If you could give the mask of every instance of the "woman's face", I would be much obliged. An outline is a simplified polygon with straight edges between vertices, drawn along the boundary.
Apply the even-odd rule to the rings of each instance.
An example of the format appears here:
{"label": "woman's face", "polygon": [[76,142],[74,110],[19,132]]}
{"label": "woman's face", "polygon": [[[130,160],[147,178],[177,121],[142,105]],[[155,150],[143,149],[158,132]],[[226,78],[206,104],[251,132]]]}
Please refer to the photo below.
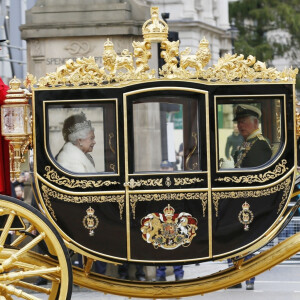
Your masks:
{"label": "woman's face", "polygon": [[95,140],[95,135],[93,130],[91,130],[88,134],[86,138],[77,140],[79,141],[79,148],[85,153],[94,151],[93,150],[93,148],[96,143]]}

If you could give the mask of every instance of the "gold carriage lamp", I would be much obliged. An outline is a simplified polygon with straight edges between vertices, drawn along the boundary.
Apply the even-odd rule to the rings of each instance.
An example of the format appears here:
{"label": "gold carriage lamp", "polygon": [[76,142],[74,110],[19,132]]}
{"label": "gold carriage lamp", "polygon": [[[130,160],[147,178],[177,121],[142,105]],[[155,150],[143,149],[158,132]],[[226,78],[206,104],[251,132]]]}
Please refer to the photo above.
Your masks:
{"label": "gold carriage lamp", "polygon": [[11,180],[17,179],[20,175],[21,169],[21,165],[25,160],[24,156],[32,142],[31,112],[31,107],[28,103],[28,97],[24,90],[20,88],[21,84],[20,80],[15,77],[8,83],[10,88],[7,93],[4,103],[1,107],[1,124],[2,134],[9,143],[10,171]]}

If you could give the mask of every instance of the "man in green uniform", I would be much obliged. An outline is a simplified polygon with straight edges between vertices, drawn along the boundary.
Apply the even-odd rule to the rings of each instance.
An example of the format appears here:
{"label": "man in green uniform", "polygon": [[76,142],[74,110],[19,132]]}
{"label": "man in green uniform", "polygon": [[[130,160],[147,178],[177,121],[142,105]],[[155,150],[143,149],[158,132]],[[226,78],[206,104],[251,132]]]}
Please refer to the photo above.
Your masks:
{"label": "man in green uniform", "polygon": [[260,109],[252,105],[244,104],[239,104],[236,108],[234,121],[237,121],[237,124],[240,135],[243,137],[244,141],[236,152],[234,158],[235,164],[235,168],[243,168],[256,167],[264,164],[270,159],[272,155],[272,151],[268,141],[263,136],[259,127],[259,118],[261,117],[261,113]]}
{"label": "man in green uniform", "polygon": [[[237,124],[240,135],[243,137],[244,141],[236,152],[234,158],[235,164],[235,168],[243,168],[256,167],[262,165],[271,159],[272,153],[271,148],[267,140],[263,136],[259,127],[259,118],[261,117],[261,113],[260,109],[252,105],[243,104],[239,104],[236,108],[234,121],[237,121]],[[246,281],[246,290],[253,290],[254,288],[255,276]],[[236,285],[231,288],[242,287],[241,283]],[[245,260],[249,259],[253,256],[252,254],[245,257]],[[231,262],[229,259],[229,265]]]}

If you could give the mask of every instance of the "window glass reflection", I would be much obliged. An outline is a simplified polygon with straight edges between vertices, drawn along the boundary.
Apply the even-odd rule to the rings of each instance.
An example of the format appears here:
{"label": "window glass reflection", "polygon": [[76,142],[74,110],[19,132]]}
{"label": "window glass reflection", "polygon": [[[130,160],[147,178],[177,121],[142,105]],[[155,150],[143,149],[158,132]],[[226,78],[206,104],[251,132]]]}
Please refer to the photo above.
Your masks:
{"label": "window glass reflection", "polygon": [[281,108],[280,99],[263,99],[259,102],[258,99],[235,99],[230,101],[221,99],[217,104],[218,134],[218,152],[219,166],[221,169],[248,168],[257,167],[263,165],[272,159],[278,153],[280,145],[282,141],[281,122]]}
{"label": "window glass reflection", "polygon": [[[110,124],[113,128],[108,128],[105,124],[105,113],[106,105],[102,106],[68,107],[54,105],[49,107],[48,112],[48,118],[49,122],[48,126],[49,142],[50,151],[55,159],[61,167],[73,173],[87,173],[110,172],[116,172],[116,152],[114,148],[116,143],[115,139],[116,135],[115,126]],[[105,128],[113,131],[106,133]],[[113,119],[111,124],[115,124]],[[112,135],[114,139],[110,139]]]}
{"label": "window glass reflection", "polygon": [[199,148],[198,141],[199,137],[198,128],[198,106],[196,100],[177,97],[150,97],[134,102],[133,107],[133,123],[134,145],[134,171],[137,172],[159,171],[166,172],[191,170],[195,170],[199,169]]}

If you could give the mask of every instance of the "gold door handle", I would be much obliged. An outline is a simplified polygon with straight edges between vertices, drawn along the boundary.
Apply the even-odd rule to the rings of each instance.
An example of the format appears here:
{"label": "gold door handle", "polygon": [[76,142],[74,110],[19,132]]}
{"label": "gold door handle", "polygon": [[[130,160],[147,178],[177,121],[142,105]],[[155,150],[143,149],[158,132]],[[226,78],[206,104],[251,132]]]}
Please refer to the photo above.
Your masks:
{"label": "gold door handle", "polygon": [[124,187],[128,187],[132,189],[138,186],[141,186],[141,183],[137,181],[135,181],[132,177],[129,182],[126,182],[124,183]]}

